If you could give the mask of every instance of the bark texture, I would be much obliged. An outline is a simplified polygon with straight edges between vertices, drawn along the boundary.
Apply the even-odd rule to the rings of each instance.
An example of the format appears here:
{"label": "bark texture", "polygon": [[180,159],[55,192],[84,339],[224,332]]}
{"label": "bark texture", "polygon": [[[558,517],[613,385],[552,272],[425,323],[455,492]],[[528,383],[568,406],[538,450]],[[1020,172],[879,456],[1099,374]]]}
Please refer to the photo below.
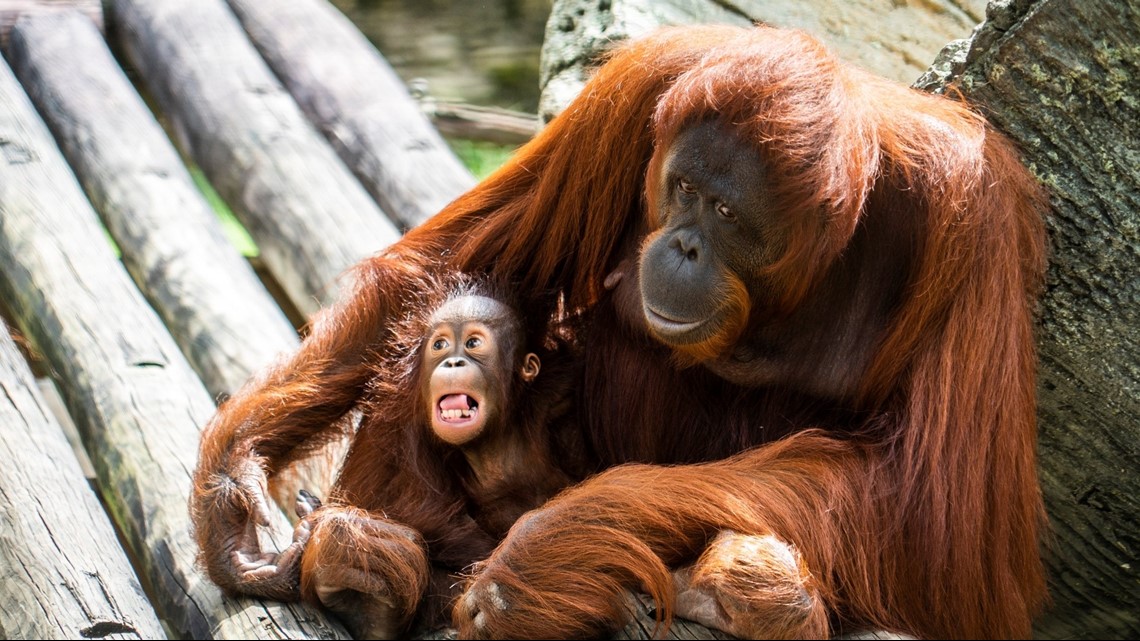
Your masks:
{"label": "bark texture", "polygon": [[221,398],[233,393],[248,377],[300,343],[295,330],[240,253],[226,239],[216,215],[196,187],[181,158],[107,48],[104,39],[87,18],[74,12],[26,16],[14,29],[9,50],[11,65],[38,109],[122,253],[122,260],[136,283],[154,307],[213,397]]}
{"label": "bark texture", "polygon": [[119,547],[113,527],[91,489],[61,427],[52,414],[21,354],[0,320],[0,458],[0,515],[0,597],[4,615],[0,617],[0,637],[11,639],[71,639],[84,638],[149,639],[167,638],[123,550]]}
{"label": "bark texture", "polygon": [[474,185],[475,181],[417,105],[402,80],[361,33],[326,0],[228,0],[259,51],[307,115],[313,121],[380,205],[406,229],[417,225]]}
{"label": "bark texture", "polygon": [[1053,530],[1047,556],[1053,605],[1036,627],[1044,638],[1134,638],[1140,635],[1140,212],[1140,2],[1112,1],[1015,0],[990,3],[988,21],[970,40],[950,46],[921,85],[939,91],[950,85],[984,109],[990,120],[1019,143],[1026,162],[1051,192],[1052,211],[1047,221],[1052,245],[1046,290],[1041,304],[1039,331],[1039,449],[1043,489]]}

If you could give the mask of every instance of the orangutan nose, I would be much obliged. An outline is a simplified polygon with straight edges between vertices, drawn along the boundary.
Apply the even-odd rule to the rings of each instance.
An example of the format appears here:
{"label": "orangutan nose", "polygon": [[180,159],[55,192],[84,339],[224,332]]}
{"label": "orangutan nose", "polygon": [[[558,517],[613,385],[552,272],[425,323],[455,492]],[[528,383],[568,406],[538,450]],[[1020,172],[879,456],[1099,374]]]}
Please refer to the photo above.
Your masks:
{"label": "orangutan nose", "polygon": [[683,257],[685,261],[694,262],[700,260],[701,248],[701,240],[698,234],[691,230],[682,229],[675,232],[668,245],[673,248],[677,253]]}

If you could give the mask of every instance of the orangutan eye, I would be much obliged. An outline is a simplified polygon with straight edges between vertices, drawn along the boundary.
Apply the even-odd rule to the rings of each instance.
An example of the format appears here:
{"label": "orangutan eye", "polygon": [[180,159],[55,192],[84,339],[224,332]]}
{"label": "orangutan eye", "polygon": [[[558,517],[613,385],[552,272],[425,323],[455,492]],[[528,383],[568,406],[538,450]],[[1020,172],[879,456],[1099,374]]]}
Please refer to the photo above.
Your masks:
{"label": "orangutan eye", "polygon": [[445,339],[440,338],[435,340],[432,345],[432,350],[439,351],[447,348],[448,344]]}
{"label": "orangutan eye", "polygon": [[690,194],[696,193],[696,187],[684,179],[679,179],[677,185],[680,190],[685,193]]}
{"label": "orangutan eye", "polygon": [[465,343],[465,347],[470,350],[478,348],[483,342],[481,338],[475,337],[469,337]]}
{"label": "orangutan eye", "polygon": [[717,213],[724,219],[728,221],[733,221],[736,219],[736,215],[730,210],[726,204],[722,203],[717,203],[716,208]]}

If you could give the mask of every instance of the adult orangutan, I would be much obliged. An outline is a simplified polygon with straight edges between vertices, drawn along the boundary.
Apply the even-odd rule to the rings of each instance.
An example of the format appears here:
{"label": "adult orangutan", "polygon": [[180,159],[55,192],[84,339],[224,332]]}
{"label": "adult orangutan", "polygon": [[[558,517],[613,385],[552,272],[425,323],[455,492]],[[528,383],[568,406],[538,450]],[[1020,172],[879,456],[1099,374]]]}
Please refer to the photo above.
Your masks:
{"label": "adult orangutan", "polygon": [[[391,376],[372,367],[390,347],[390,329],[404,312],[403,294],[427,274],[455,270],[484,275],[517,291],[532,336],[569,312],[586,318],[576,405],[594,464],[608,469],[522,517],[488,558],[477,565],[453,615],[462,636],[551,638],[602,634],[624,623],[629,591],[646,590],[666,614],[686,614],[735,633],[814,637],[865,626],[935,637],[1025,637],[1045,597],[1038,538],[1044,519],[1035,466],[1033,302],[1043,273],[1042,193],[1007,141],[962,103],[909,90],[846,65],[802,32],[708,26],[667,30],[619,49],[599,71],[575,102],[506,166],[392,247],[357,267],[354,290],[321,316],[295,357],[254,381],[219,409],[204,437],[194,502],[195,520],[212,577],[231,590],[249,590],[252,582],[230,559],[244,553],[245,528],[265,520],[264,480],[328,432],[370,387]],[[422,512],[391,516],[385,531],[339,534],[374,558],[409,558],[436,544],[414,534],[437,517],[426,500]],[[418,466],[395,442],[355,443],[379,471],[370,478],[341,476],[341,492],[351,501],[371,505],[390,469]],[[414,602],[416,592],[395,576],[372,601]],[[323,573],[329,591],[344,587],[358,567]]]}

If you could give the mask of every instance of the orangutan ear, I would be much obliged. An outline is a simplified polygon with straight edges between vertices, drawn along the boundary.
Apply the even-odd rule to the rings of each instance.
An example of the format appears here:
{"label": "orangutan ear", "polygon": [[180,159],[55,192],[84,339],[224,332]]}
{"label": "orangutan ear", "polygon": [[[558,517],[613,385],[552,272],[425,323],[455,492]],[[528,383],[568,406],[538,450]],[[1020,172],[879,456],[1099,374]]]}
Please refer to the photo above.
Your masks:
{"label": "orangutan ear", "polygon": [[523,380],[526,382],[531,382],[536,378],[540,370],[540,359],[535,353],[529,353],[524,357],[521,375]]}

